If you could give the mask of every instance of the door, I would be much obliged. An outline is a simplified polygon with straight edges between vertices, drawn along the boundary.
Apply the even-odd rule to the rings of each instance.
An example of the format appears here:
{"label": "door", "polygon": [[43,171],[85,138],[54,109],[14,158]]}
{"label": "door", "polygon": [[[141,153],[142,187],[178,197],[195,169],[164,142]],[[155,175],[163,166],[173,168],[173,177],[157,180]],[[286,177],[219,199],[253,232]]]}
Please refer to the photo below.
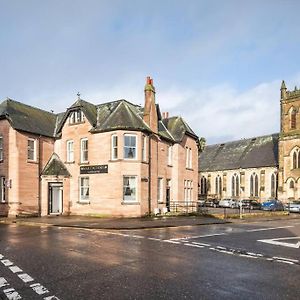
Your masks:
{"label": "door", "polygon": [[61,183],[49,183],[49,214],[60,214],[62,213],[63,195],[63,184]]}
{"label": "door", "polygon": [[170,211],[170,187],[167,187],[166,192],[166,206],[169,213]]}

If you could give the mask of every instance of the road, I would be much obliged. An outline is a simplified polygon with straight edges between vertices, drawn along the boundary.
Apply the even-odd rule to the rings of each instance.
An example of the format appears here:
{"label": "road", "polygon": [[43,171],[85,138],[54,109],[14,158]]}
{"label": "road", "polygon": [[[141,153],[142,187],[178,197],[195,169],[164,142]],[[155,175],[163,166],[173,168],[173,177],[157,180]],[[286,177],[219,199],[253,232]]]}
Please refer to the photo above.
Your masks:
{"label": "road", "polygon": [[300,299],[299,285],[300,277],[300,219],[292,220],[226,224],[169,228],[119,231],[65,228],[57,227],[40,227],[13,225],[0,225],[0,299],[42,299],[46,300],[81,299]]}

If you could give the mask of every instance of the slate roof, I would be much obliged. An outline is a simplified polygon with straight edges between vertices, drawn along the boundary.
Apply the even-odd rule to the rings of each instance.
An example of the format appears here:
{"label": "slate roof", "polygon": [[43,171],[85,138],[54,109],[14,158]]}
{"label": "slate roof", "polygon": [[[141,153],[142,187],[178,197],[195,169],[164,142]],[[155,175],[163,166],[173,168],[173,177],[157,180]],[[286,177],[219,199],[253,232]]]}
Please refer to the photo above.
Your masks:
{"label": "slate roof", "polygon": [[211,145],[205,147],[203,152],[199,156],[199,170],[200,172],[228,170],[243,168],[272,167],[278,167],[278,144],[279,134],[273,134],[252,138],[233,141],[222,144]]}
{"label": "slate roof", "polygon": [[57,116],[55,114],[15,101],[11,99],[7,99],[0,104],[0,119],[8,119],[11,125],[14,129],[45,136],[52,137],[54,136],[54,133]]}
{"label": "slate roof", "polygon": [[[91,133],[102,132],[117,130],[131,130],[142,131],[152,133],[151,129],[143,119],[143,107],[133,104],[128,101],[123,99],[98,105],[95,105],[89,102],[79,98],[76,102],[63,113],[55,114],[9,99],[0,104],[0,118],[4,118],[8,119],[14,129],[51,137],[59,137],[61,133],[62,128],[70,114],[74,111],[78,109],[82,110],[86,118],[91,125]],[[173,117],[161,120],[161,114],[158,104],[156,104],[158,119],[158,134],[163,138],[172,142],[181,142],[185,134],[187,134],[198,140],[198,137],[181,117]]]}
{"label": "slate roof", "polygon": [[69,177],[70,175],[66,167],[59,157],[56,153],[53,153],[48,162],[44,168],[41,174],[41,175],[48,176],[65,176]]}

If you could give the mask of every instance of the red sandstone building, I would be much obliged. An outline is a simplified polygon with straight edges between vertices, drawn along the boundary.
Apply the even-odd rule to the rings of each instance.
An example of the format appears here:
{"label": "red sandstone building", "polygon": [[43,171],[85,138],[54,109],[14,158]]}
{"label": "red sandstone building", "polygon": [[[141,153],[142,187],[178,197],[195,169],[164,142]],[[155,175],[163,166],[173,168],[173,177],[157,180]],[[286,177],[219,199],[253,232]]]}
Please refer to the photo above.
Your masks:
{"label": "red sandstone building", "polygon": [[65,113],[55,114],[8,99],[0,104],[0,215],[11,216],[25,215],[75,214],[139,216],[160,211],[166,213],[172,204],[181,202],[188,204],[197,200],[198,190],[198,137],[181,117],[170,117],[166,114],[161,115],[160,108],[155,102],[155,90],[152,80],[148,76],[145,88],[145,101],[144,108],[124,100],[95,105],[79,98]]}

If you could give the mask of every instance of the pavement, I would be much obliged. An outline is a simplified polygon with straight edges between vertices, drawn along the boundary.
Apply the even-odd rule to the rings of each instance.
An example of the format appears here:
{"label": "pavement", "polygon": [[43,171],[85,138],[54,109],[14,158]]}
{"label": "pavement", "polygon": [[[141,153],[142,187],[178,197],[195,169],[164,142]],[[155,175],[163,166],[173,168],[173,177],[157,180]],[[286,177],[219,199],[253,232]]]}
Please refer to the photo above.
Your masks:
{"label": "pavement", "polygon": [[241,219],[225,219],[207,216],[177,216],[153,217],[131,218],[104,218],[85,216],[52,216],[25,218],[0,218],[0,223],[5,224],[15,224],[37,226],[46,226],[69,227],[79,228],[96,229],[127,230],[154,228],[179,227],[186,226],[192,226],[207,225],[246,222],[268,221],[281,220],[288,220],[298,218],[300,218],[300,214],[281,215],[283,214],[274,214],[267,216],[259,216]]}

